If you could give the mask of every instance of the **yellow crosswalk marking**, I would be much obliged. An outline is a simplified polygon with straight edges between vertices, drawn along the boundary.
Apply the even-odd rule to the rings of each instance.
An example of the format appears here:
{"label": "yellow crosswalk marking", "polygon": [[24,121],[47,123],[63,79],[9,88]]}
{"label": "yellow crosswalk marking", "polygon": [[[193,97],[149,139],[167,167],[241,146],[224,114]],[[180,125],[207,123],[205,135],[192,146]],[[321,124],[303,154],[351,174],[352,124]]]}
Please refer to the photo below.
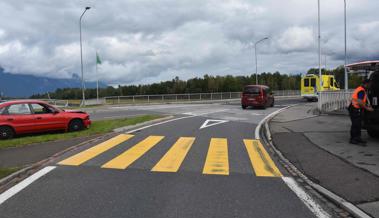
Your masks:
{"label": "yellow crosswalk marking", "polygon": [[269,177],[281,177],[282,175],[269,155],[262,145],[259,140],[250,140],[244,139],[244,143],[248,152],[248,154],[255,172],[256,176]]}
{"label": "yellow crosswalk marking", "polygon": [[180,169],[179,168],[191,147],[195,140],[195,138],[191,137],[182,137],[177,140],[177,141],[169,150],[157,164],[153,167],[152,171],[159,172],[176,172]]}
{"label": "yellow crosswalk marking", "polygon": [[133,137],[133,135],[121,134],[108,140],[102,143],[97,145],[77,154],[62,161],[57,164],[63,165],[66,165],[77,166],[99,155],[104,152]]}
{"label": "yellow crosswalk marking", "polygon": [[145,139],[134,146],[115,158],[111,160],[102,166],[102,168],[122,169],[126,169],[129,166],[135,161],[148,151],[155,145],[161,141],[164,137],[162,136],[150,136]]}
{"label": "yellow crosswalk marking", "polygon": [[228,150],[227,139],[223,138],[212,138],[210,144],[205,164],[203,170],[203,174],[228,175],[229,175],[229,169]]}

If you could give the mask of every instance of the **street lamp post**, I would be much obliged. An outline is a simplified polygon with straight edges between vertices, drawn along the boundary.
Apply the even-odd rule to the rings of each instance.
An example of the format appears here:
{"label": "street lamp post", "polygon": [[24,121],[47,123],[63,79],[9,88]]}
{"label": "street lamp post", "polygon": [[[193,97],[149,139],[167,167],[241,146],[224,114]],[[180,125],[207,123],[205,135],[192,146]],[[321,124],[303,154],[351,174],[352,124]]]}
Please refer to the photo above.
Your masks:
{"label": "street lamp post", "polygon": [[347,64],[347,14],[346,10],[347,12],[347,7],[346,0],[344,0],[344,32],[345,48],[345,64],[344,68],[345,76],[345,89],[347,92],[348,88],[348,77],[347,66],[346,68]]}
{"label": "street lamp post", "polygon": [[318,44],[319,56],[318,54],[319,58],[319,78],[320,84],[320,88],[319,92],[322,88],[322,78],[321,61],[321,29],[320,8],[320,0],[318,0]]}
{"label": "street lamp post", "polygon": [[86,11],[90,9],[90,7],[85,7],[85,9],[80,17],[79,22],[80,38],[80,49],[81,65],[81,78],[82,94],[82,106],[85,106],[85,89],[84,80],[83,65],[82,48],[82,35],[81,26],[82,18],[84,15]]}
{"label": "street lamp post", "polygon": [[258,67],[257,52],[257,44],[265,40],[270,39],[267,37],[264,38],[258,41],[254,44],[255,50],[255,55],[256,71],[256,85],[258,85]]}

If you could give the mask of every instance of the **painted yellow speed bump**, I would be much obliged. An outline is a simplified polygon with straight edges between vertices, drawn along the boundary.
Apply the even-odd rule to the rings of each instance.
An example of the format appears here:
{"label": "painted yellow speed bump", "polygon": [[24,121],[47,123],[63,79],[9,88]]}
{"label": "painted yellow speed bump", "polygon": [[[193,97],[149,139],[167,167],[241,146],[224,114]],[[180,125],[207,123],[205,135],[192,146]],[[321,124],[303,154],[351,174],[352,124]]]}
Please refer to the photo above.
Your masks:
{"label": "painted yellow speed bump", "polygon": [[132,147],[120,155],[103,165],[102,168],[121,169],[125,169],[142,156],[154,146],[160,142],[164,137],[165,136],[150,136],[145,139]]}
{"label": "painted yellow speed bump", "polygon": [[282,177],[282,175],[269,155],[259,140],[249,140],[245,139],[244,142],[246,148],[248,152],[249,157],[251,161],[252,166],[255,172],[256,176],[267,177]]}
{"label": "painted yellow speed bump", "polygon": [[58,164],[63,165],[77,166],[82,164],[87,161],[116,146],[120,144],[133,137],[133,135],[123,134],[121,134],[108,140],[102,143],[92,147],[86,150],[68,158],[58,163]]}
{"label": "painted yellow speed bump", "polygon": [[191,137],[182,137],[177,140],[177,141],[162,158],[153,168],[151,171],[160,172],[177,172],[179,169],[186,156],[195,140],[195,138]]}
{"label": "painted yellow speed bump", "polygon": [[205,164],[203,170],[203,174],[225,175],[229,175],[229,169],[228,150],[227,139],[225,138],[212,138],[210,144]]}

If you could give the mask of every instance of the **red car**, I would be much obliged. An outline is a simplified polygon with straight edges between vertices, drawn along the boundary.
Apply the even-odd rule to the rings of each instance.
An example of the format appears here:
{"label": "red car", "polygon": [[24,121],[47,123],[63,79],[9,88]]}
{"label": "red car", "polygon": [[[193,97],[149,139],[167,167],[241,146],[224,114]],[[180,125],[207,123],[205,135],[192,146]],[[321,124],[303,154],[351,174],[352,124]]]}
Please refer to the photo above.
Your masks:
{"label": "red car", "polygon": [[18,100],[16,101],[9,101],[0,103],[0,139],[6,139],[11,138],[18,134],[43,132],[60,130],[69,131],[77,131],[90,127],[91,121],[87,113],[79,111],[63,110],[50,105],[43,101],[33,100]]}
{"label": "red car", "polygon": [[249,106],[256,107],[262,107],[264,108],[269,107],[273,107],[274,105],[275,100],[273,94],[271,90],[268,86],[260,85],[249,85],[244,87],[244,90],[241,97],[241,104],[243,109],[245,109]]}

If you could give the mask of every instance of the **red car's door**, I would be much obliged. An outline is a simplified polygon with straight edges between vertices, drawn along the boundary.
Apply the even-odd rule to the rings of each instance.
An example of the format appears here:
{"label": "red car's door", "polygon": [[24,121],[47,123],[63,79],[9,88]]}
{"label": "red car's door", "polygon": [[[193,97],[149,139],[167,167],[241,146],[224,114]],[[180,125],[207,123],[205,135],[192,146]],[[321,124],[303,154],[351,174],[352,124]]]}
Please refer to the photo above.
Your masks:
{"label": "red car's door", "polygon": [[25,133],[34,132],[35,125],[34,124],[34,118],[32,114],[28,104],[24,104],[20,103],[22,104],[13,104],[7,107],[7,108],[4,114],[2,115],[4,120],[11,126],[13,127],[17,134],[21,133]]}
{"label": "red car's door", "polygon": [[33,114],[35,125],[39,127],[37,128],[41,131],[61,130],[66,128],[65,119],[65,118],[58,113],[54,113],[54,110],[47,105],[41,104],[34,103],[30,104]]}

